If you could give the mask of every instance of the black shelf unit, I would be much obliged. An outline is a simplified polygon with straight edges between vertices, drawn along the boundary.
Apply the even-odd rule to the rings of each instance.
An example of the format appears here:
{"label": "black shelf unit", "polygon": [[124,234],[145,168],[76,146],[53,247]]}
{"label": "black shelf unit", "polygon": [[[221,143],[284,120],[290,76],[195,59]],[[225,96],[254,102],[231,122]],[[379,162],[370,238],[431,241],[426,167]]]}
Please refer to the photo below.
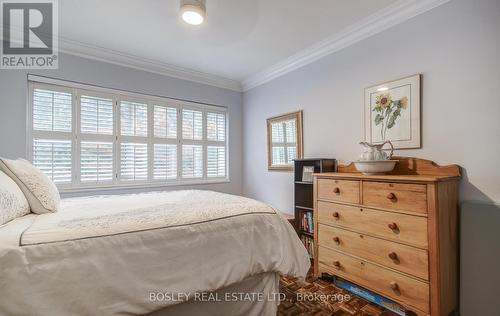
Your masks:
{"label": "black shelf unit", "polygon": [[[313,182],[303,181],[303,170],[304,166],[314,166],[314,173],[331,172],[335,172],[337,164],[335,159],[315,158],[317,159],[301,159],[295,160],[294,171],[294,219],[295,228],[299,236],[309,250],[315,246],[310,247],[306,244],[311,244],[314,238],[314,232],[312,228],[313,204]],[[304,224],[304,216],[309,219],[309,230]],[[311,257],[312,259],[313,255],[310,250]]]}

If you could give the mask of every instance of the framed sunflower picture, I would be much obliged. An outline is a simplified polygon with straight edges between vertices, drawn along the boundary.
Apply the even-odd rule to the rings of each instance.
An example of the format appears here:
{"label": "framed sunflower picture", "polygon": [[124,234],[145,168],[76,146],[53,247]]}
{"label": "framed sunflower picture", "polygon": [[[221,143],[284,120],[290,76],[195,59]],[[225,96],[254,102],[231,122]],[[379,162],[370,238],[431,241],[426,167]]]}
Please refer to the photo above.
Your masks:
{"label": "framed sunflower picture", "polygon": [[374,144],[379,144],[388,140],[392,142],[393,146],[398,149],[421,148],[421,124],[420,115],[421,109],[420,86],[421,74],[412,76],[397,80],[376,85],[365,89],[365,109],[364,113],[365,137],[365,141]]}

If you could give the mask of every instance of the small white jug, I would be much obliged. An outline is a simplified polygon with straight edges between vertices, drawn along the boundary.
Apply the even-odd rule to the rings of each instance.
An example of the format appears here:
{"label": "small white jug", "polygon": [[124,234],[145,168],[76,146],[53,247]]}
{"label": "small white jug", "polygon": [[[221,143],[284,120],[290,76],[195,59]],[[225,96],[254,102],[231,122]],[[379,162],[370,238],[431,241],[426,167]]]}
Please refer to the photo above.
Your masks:
{"label": "small white jug", "polygon": [[[359,160],[362,161],[371,161],[390,160],[392,157],[394,148],[391,142],[389,141],[385,141],[384,143],[380,144],[372,144],[365,142],[360,142],[360,145],[364,146],[363,147],[363,153],[360,155]],[[391,148],[390,149],[390,153],[389,155],[382,149],[385,144],[389,144]]]}

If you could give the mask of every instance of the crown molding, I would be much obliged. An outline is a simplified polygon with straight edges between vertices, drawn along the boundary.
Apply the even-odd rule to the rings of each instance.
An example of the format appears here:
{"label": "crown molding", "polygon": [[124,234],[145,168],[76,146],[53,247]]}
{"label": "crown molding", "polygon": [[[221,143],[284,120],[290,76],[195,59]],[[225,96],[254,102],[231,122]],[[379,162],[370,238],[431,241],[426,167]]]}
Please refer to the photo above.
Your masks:
{"label": "crown molding", "polygon": [[371,15],[357,23],[303,50],[268,68],[249,77],[242,82],[243,91],[247,91],[272,80],[294,70],[311,63],[321,58],[347,47],[376,34],[428,11],[452,0],[399,0],[393,4]]}
{"label": "crown molding", "polygon": [[240,92],[243,90],[239,81],[182,67],[121,52],[60,37],[59,38],[59,52],[67,54],[104,62],[135,69],[199,83]]}
{"label": "crown molding", "polygon": [[[58,51],[67,54],[117,65],[171,77],[235,91],[242,92],[241,82],[239,81],[182,67],[121,52],[73,40],[59,36],[58,39]],[[10,40],[16,43],[23,43],[23,39],[14,38]],[[3,34],[3,29],[0,25],[0,33]]]}
{"label": "crown molding", "polygon": [[247,91],[340,50],[430,10],[448,2],[452,0],[398,0],[393,4],[379,11],[335,34],[251,76],[242,81],[235,80],[174,65],[81,42],[59,36],[59,52],[149,72],[180,79],[240,92]]}

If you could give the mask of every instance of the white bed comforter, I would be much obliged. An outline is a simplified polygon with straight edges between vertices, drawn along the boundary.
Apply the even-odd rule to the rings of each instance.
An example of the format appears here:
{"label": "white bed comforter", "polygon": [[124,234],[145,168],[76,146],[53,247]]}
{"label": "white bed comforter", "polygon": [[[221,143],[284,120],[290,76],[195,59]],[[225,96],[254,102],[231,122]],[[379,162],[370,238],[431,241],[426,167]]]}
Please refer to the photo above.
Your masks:
{"label": "white bed comforter", "polygon": [[150,302],[150,292],[177,293],[190,293],[213,290],[230,285],[262,272],[279,272],[305,278],[310,264],[307,253],[290,224],[271,207],[251,199],[208,191],[191,191],[160,192],[115,196],[105,196],[64,199],[59,213],[25,216],[0,227],[0,315],[142,315],[179,302]]}

